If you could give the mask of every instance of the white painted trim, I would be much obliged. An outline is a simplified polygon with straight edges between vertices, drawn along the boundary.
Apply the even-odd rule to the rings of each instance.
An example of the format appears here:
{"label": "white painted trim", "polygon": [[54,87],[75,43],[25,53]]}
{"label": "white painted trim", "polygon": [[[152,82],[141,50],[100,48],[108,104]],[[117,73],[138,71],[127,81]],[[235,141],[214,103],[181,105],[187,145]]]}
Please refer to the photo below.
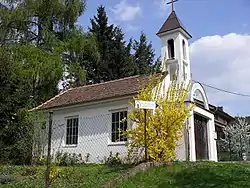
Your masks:
{"label": "white painted trim", "polygon": [[196,161],[195,141],[194,120],[194,114],[198,114],[208,119],[207,127],[208,145],[208,156],[210,161],[217,161],[217,150],[215,136],[214,134],[215,130],[214,119],[214,115],[211,113],[199,107],[194,107],[194,108],[189,119],[189,132],[190,156],[190,160],[192,161]]}
{"label": "white painted trim", "polygon": [[203,100],[205,107],[205,109],[209,110],[209,105],[207,96],[204,89],[200,83],[194,83],[191,85],[191,89],[189,93],[188,100],[191,100],[189,101],[194,102],[194,94],[196,90],[200,91],[202,95]]}
{"label": "white painted trim", "polygon": [[[62,148],[73,148],[78,146],[79,138],[79,129],[80,119],[78,114],[76,115],[66,116],[64,119],[64,126],[65,124],[64,129],[64,135],[62,141]],[[73,118],[78,118],[78,131],[77,144],[66,144],[67,130],[67,120],[70,119],[75,119]]]}

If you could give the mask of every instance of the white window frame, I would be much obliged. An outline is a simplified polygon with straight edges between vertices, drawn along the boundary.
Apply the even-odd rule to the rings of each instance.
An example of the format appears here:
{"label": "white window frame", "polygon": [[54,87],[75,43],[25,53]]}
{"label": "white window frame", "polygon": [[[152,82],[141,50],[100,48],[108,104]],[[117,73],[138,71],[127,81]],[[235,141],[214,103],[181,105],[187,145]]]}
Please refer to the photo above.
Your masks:
{"label": "white window frame", "polygon": [[[79,122],[80,124],[79,116],[77,115],[73,116],[71,116],[65,117],[65,123],[64,130],[65,128],[64,141],[64,147],[77,147],[77,146],[79,142]],[[77,127],[78,131],[76,132],[78,133],[77,136],[77,144],[67,144],[67,121],[70,119],[78,119],[78,123]]]}
{"label": "white window frame", "polygon": [[[112,139],[112,122],[113,124],[112,119],[112,114],[115,113],[120,112],[118,113],[126,111],[127,113],[127,117],[129,112],[128,109],[129,108],[119,108],[121,109],[116,109],[108,111],[110,112],[110,122],[108,127],[110,132],[108,140],[108,145],[110,146],[115,145],[113,146],[118,145],[125,145],[128,141],[129,140],[125,141],[121,141],[113,142]],[[129,122],[127,119],[127,131],[130,127],[129,126]],[[120,118],[120,115],[119,116]]]}

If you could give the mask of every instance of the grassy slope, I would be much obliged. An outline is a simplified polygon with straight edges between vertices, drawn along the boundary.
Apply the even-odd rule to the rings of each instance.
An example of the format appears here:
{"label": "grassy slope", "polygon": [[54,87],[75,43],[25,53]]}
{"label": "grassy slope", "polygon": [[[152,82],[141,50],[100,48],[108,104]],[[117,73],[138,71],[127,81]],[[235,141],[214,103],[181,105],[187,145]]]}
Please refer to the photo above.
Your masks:
{"label": "grassy slope", "polygon": [[[128,167],[122,167],[118,169],[110,168],[106,166],[102,165],[82,165],[84,166],[61,167],[59,168],[60,172],[60,177],[54,182],[52,187],[57,188],[76,188],[99,187],[112,178],[115,177]],[[8,184],[0,184],[0,188],[44,188],[44,173],[45,167],[38,167],[36,173],[30,173],[30,167],[16,166],[12,167],[0,166],[0,174],[7,174],[11,177],[14,177],[16,180],[16,182],[12,182]]]}
{"label": "grassy slope", "polygon": [[203,163],[193,163],[187,164],[183,163],[172,166],[160,167],[154,168],[144,173],[140,173],[128,180],[122,183],[117,187],[122,188],[142,188],[146,187],[155,188],[250,188],[250,164],[243,164],[221,163],[211,163],[205,162]]}

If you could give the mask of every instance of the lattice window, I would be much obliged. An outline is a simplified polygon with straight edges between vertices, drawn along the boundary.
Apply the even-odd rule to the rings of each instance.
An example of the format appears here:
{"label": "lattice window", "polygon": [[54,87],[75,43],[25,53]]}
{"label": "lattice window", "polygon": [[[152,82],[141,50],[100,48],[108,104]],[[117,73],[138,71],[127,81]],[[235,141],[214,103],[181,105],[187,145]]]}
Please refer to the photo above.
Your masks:
{"label": "lattice window", "polygon": [[127,118],[127,111],[121,111],[119,112],[113,112],[112,115],[112,133],[111,138],[112,142],[120,142],[127,141],[127,138],[123,136],[123,132],[127,130],[127,121],[121,121],[125,118]]}
{"label": "lattice window", "polygon": [[69,118],[67,119],[66,136],[66,145],[76,145],[78,142],[78,121],[79,123],[78,117],[74,117],[76,118]]}

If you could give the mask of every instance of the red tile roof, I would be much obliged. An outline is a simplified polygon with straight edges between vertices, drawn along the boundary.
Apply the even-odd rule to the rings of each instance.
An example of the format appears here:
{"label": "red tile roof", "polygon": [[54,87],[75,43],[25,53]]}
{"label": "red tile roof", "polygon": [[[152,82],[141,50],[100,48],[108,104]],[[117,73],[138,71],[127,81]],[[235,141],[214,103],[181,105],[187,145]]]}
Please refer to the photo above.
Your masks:
{"label": "red tile roof", "polygon": [[133,77],[128,77],[121,79],[106,82],[97,84],[82,86],[74,88],[71,88],[59,94],[42,104],[35,108],[37,110],[51,109],[52,108],[65,106],[82,103],[86,102],[95,101],[112,98],[117,97],[128,96],[133,95],[137,93],[141,86],[145,85],[149,81],[149,77],[147,76],[131,76]]}

